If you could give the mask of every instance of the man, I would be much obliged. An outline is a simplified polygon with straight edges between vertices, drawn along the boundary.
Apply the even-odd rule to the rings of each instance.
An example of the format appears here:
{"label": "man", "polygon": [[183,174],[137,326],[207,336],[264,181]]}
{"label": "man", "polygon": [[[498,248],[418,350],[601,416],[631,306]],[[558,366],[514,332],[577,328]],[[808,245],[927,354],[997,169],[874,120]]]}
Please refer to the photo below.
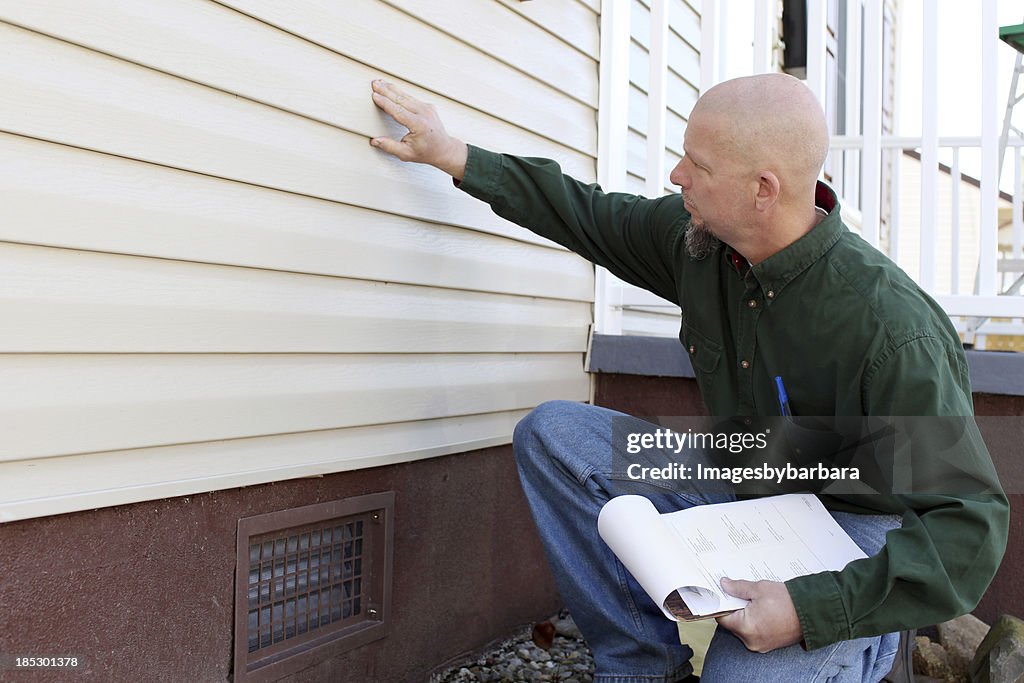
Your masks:
{"label": "man", "polygon": [[[410,130],[400,142],[379,136],[370,144],[403,160],[430,164],[450,174],[462,190],[489,203],[496,213],[564,245],[622,278],[682,306],[681,337],[712,416],[779,415],[775,376],[784,377],[794,415],[971,416],[973,409],[964,353],[945,313],[891,262],[844,227],[835,194],[816,180],[829,146],[822,108],[800,80],[774,73],[729,81],[710,89],[694,106],[684,137],[684,156],[670,176],[682,194],[653,199],[610,193],[564,176],[553,161],[500,155],[472,147],[447,134],[434,109],[380,80],[372,83],[374,103]],[[997,488],[994,494],[832,497],[824,501],[839,522],[870,557],[843,569],[780,582],[722,581],[725,591],[750,600],[746,608],[720,618],[701,679],[707,681],[877,681],[890,669],[898,639],[893,631],[937,623],[973,609],[994,574],[1004,550],[1008,520],[1007,500]],[[689,648],[678,644],[674,628],[598,539],[595,520],[602,503],[625,489],[611,462],[613,411],[563,401],[540,406],[518,425],[514,445],[522,482],[562,595],[594,651],[599,683],[679,681],[689,673]],[[695,487],[655,498],[662,511],[716,501]],[[992,468],[983,444],[969,440],[958,456],[987,471]]]}

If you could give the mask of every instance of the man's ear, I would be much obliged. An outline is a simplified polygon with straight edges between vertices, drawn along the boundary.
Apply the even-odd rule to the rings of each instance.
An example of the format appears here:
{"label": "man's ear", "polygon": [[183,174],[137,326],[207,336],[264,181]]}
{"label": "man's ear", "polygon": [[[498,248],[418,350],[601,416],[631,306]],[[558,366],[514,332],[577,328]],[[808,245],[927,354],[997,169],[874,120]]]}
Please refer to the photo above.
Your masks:
{"label": "man's ear", "polygon": [[755,208],[760,211],[765,211],[774,206],[778,199],[780,192],[780,183],[778,177],[771,171],[765,170],[760,173],[758,177],[758,184],[755,199]]}

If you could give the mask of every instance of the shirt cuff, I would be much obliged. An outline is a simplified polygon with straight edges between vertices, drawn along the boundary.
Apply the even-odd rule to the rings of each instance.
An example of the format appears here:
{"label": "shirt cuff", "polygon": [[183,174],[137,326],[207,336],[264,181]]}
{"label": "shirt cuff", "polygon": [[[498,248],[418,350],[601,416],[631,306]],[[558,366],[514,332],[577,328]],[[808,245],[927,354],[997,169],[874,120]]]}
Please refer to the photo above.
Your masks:
{"label": "shirt cuff", "polygon": [[502,155],[471,145],[467,145],[468,152],[464,176],[461,181],[453,178],[453,184],[459,189],[479,199],[487,201],[487,197],[493,195],[493,190],[502,172]]}
{"label": "shirt cuff", "polygon": [[808,650],[814,650],[839,641],[850,639],[851,630],[847,613],[835,576],[830,571],[793,578],[785,583],[796,611],[803,631],[804,641]]}

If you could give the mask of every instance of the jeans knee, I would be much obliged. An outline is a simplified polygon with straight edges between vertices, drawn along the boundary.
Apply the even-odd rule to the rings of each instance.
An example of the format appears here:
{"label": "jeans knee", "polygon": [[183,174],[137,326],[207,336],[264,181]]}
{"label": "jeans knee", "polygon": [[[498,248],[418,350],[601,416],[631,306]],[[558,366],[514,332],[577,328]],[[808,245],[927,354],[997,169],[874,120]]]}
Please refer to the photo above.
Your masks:
{"label": "jeans knee", "polygon": [[542,435],[549,427],[567,418],[568,414],[578,409],[581,404],[566,400],[550,400],[537,406],[518,422],[514,431],[513,444],[521,440]]}
{"label": "jeans knee", "polygon": [[553,428],[568,419],[572,419],[571,414],[581,409],[582,404],[565,400],[552,400],[540,404],[518,422],[514,430],[513,439],[513,450],[518,463],[522,463],[524,459],[534,452],[537,446],[543,443],[550,434]]}

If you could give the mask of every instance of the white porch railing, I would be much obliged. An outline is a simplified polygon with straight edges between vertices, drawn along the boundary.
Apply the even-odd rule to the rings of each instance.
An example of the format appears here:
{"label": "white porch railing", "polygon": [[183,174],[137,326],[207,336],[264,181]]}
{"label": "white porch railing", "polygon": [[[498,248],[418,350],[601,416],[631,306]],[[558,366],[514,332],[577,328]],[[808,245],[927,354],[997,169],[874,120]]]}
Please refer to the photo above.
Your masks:
{"label": "white porch railing", "polygon": [[[847,212],[864,237],[904,267],[947,311],[971,342],[972,328],[985,321],[978,334],[1018,334],[1024,332],[1024,295],[1007,289],[1024,273],[1024,195],[1021,174],[1023,140],[1008,139],[1006,163],[1015,169],[1015,183],[1008,197],[999,193],[999,134],[1006,93],[999,91],[995,77],[982,77],[997,73],[998,23],[995,0],[980,0],[981,17],[981,129],[976,137],[950,138],[938,137],[938,45],[957,43],[939,35],[937,18],[941,3],[923,3],[921,136],[900,138],[883,132],[883,79],[893,76],[883,72],[883,0],[849,0],[845,17],[845,39],[839,45],[846,63],[845,111],[848,135],[834,136],[827,170]],[[703,0],[700,37],[701,92],[722,79],[727,46],[752,42],[737,34],[718,2]],[[664,146],[663,116],[665,55],[656,51],[668,0],[643,0],[650,7],[651,37],[650,119],[647,154],[661,162]],[[609,279],[599,278],[596,331],[621,334],[623,310],[671,311],[666,301]],[[777,0],[755,0],[753,11],[753,57],[750,74],[774,69],[777,63]],[[825,2],[812,2],[808,5],[807,83],[822,100],[826,94]],[[606,172],[625,167],[607,161],[624,154],[625,116],[615,117],[615,107],[625,107],[622,99],[609,98],[611,111],[602,111],[604,164],[599,164],[599,180],[612,190],[624,186],[623,176]],[[616,42],[627,61],[630,30],[627,11],[626,21],[606,22],[603,41]],[[629,69],[603,64],[602,79],[628,79]],[[1009,223],[1000,241],[1000,203]],[[629,0],[605,0],[606,9],[628,5]],[[649,192],[657,195],[660,179],[648,177]],[[969,158],[970,174],[962,169]]]}

